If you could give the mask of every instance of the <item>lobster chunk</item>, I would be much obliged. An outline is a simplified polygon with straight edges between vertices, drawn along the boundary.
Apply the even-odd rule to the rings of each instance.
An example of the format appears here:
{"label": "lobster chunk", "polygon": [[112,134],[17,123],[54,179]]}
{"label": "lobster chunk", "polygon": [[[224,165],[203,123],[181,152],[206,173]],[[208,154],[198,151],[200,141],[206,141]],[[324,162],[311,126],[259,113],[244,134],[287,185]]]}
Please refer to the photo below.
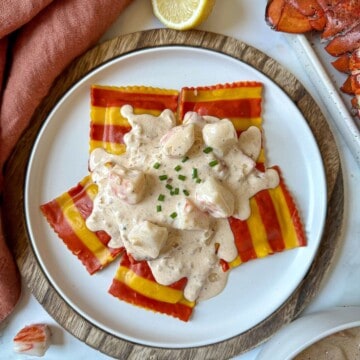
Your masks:
{"label": "lobster chunk", "polygon": [[340,88],[341,91],[347,94],[351,95],[355,94],[354,93],[352,85],[352,75],[349,75],[346,79],[342,86]]}
{"label": "lobster chunk", "polygon": [[352,90],[355,95],[351,101],[353,108],[359,117],[360,117],[360,47],[355,50],[352,53],[350,57],[349,64],[349,68],[351,72],[350,78],[351,80],[351,86]]}
{"label": "lobster chunk", "polygon": [[360,90],[359,93],[354,96],[351,101],[352,106],[354,111],[354,114],[358,116],[360,119]]}
{"label": "lobster chunk", "polygon": [[351,72],[351,86],[354,94],[360,95],[360,47],[353,51],[353,52],[350,57],[349,64],[349,68]]}
{"label": "lobster chunk", "polygon": [[351,87],[354,93],[360,92],[360,71],[357,72],[359,73],[353,73],[355,74],[351,75]]}
{"label": "lobster chunk", "polygon": [[338,58],[331,63],[338,71],[348,75],[347,79],[340,88],[342,92],[353,96],[351,102],[355,113],[360,117],[360,0],[268,0],[265,13],[265,20],[274,30],[289,33],[306,33],[314,30],[322,32],[321,37],[327,44],[324,49],[331,55]]}
{"label": "lobster chunk", "polygon": [[358,47],[358,48],[354,50],[350,56],[349,61],[349,69],[351,72],[355,72],[356,71],[360,72],[360,47]]}
{"label": "lobster chunk", "polygon": [[337,58],[335,61],[331,62],[334,68],[340,72],[347,74],[350,74],[350,55],[347,53],[345,53]]}
{"label": "lobster chunk", "polygon": [[307,17],[310,24],[313,30],[322,31],[326,24],[326,20],[324,11],[317,0],[288,0],[288,3],[296,9],[302,14]]}
{"label": "lobster chunk", "polygon": [[339,34],[352,28],[357,24],[360,23],[360,1],[348,0],[316,0],[322,8],[324,12],[326,20],[326,25],[323,32],[321,36],[324,39],[330,39]]}
{"label": "lobster chunk", "polygon": [[317,30],[319,31],[323,29],[325,25],[325,19],[323,11],[316,0],[270,0],[267,4],[265,15],[265,19],[269,26],[271,26],[274,30],[289,33],[305,33],[313,30]]}
{"label": "lobster chunk", "polygon": [[328,43],[325,49],[330,55],[335,56],[339,56],[347,52],[351,52],[360,47],[360,23],[348,31],[342,35],[337,36]]}
{"label": "lobster chunk", "polygon": [[26,326],[19,331],[16,335],[13,340],[14,344],[14,351],[18,353],[36,356],[43,356],[47,350],[49,346],[50,332],[49,327],[45,324],[35,324]]}

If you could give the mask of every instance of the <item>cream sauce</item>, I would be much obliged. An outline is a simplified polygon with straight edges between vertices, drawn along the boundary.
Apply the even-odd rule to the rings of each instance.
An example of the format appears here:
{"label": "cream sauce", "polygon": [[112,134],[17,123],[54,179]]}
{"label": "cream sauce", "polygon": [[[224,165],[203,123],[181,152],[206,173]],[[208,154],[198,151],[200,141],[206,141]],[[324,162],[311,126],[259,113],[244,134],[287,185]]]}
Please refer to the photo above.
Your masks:
{"label": "cream sauce", "polygon": [[127,118],[132,128],[125,136],[126,152],[119,156],[109,154],[99,147],[91,153],[89,165],[93,180],[98,186],[98,193],[94,201],[94,208],[86,223],[91,231],[104,230],[112,237],[109,246],[116,248],[123,246],[135,259],[147,261],[157,282],[164,285],[168,285],[184,277],[188,279],[183,295],[189,300],[206,299],[219,293],[225,286],[228,273],[221,270],[219,259],[231,261],[237,257],[237,251],[227,218],[231,216],[244,220],[250,216],[249,199],[262,189],[277,187],[279,180],[278,173],[272,168],[260,173],[254,166],[261,147],[261,131],[255,127],[251,127],[238,139],[231,121],[207,116],[202,117],[192,112],[186,113],[182,125],[176,125],[174,114],[166,109],[158,118],[151,115],[135,115],[131,106],[126,105],[121,108],[122,115]]}
{"label": "cream sauce", "polygon": [[317,342],[306,349],[296,356],[294,360],[353,360],[360,359],[360,327],[355,327],[355,328],[344,330],[329,336]]}

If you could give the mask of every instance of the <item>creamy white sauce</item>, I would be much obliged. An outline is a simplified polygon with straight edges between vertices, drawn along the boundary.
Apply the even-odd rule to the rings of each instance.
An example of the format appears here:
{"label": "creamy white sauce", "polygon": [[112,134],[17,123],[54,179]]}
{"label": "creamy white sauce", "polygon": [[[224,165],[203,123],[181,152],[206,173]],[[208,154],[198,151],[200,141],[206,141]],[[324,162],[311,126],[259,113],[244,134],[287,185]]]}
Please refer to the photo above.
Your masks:
{"label": "creamy white sauce", "polygon": [[249,199],[262,189],[277,187],[279,180],[278,173],[272,168],[260,173],[255,167],[255,161],[261,149],[261,132],[255,127],[251,127],[238,139],[231,121],[207,116],[202,117],[192,112],[186,113],[182,125],[176,125],[175,117],[170,110],[166,110],[158,117],[147,115],[134,115],[132,107],[127,104],[121,108],[122,115],[127,118],[133,129],[125,135],[126,153],[119,156],[109,154],[99,147],[91,153],[89,165],[93,180],[98,186],[98,193],[95,199],[92,213],[85,223],[93,231],[104,230],[112,237],[109,246],[116,248],[123,246],[135,259],[147,261],[157,282],[164,285],[168,285],[184,277],[188,279],[183,295],[190,301],[209,298],[220,292],[225,286],[228,272],[223,272],[219,263],[220,258],[230,262],[236,258],[237,251],[227,218],[231,216],[244,220],[250,216]]}

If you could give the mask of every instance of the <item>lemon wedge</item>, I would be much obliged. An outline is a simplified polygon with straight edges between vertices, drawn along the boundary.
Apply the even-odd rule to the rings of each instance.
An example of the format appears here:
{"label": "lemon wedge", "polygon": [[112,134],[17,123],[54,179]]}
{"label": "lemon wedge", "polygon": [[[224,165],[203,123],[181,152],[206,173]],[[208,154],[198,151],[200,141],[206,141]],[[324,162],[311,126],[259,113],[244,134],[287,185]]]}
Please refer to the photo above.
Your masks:
{"label": "lemon wedge", "polygon": [[152,5],[154,14],[166,27],[178,30],[188,30],[197,27],[207,19],[211,12],[215,3],[215,0],[152,0]]}

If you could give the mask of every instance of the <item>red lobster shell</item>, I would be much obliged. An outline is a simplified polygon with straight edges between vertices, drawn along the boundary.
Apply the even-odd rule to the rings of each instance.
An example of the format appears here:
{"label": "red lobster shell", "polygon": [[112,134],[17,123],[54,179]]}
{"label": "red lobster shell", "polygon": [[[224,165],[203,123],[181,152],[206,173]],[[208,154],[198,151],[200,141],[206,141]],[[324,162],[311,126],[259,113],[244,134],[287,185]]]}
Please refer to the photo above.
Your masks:
{"label": "red lobster shell", "polygon": [[267,4],[265,15],[265,19],[271,28],[277,31],[292,33],[306,33],[312,31],[316,31],[321,32],[321,38],[326,43],[325,50],[331,55],[338,58],[331,63],[337,70],[348,74],[348,78],[341,88],[342,91],[353,96],[352,105],[357,115],[360,117],[360,0],[269,0]]}

